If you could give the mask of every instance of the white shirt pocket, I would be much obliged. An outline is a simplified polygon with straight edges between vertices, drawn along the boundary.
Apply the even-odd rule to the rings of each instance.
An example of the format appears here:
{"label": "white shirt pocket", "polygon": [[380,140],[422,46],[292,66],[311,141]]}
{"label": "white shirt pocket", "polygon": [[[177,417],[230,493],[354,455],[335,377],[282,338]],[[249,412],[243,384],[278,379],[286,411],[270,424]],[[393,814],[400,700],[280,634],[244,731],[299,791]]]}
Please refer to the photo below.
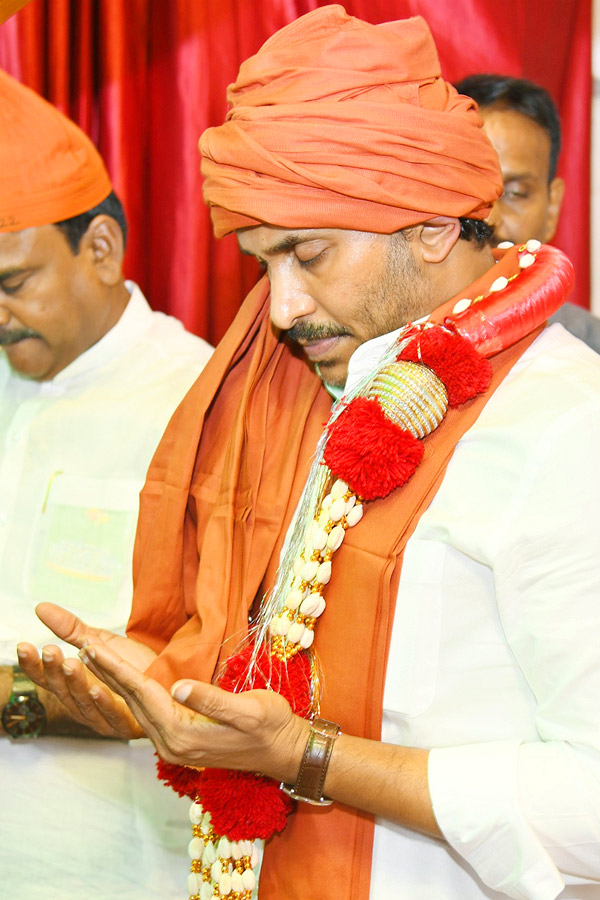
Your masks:
{"label": "white shirt pocket", "polygon": [[93,479],[56,472],[50,479],[42,507],[34,522],[28,554],[26,593],[36,602],[47,601],[63,605],[84,617],[93,612],[93,623],[115,628],[124,623],[128,617],[132,591],[131,565],[133,545],[138,514],[140,483],[126,479]]}

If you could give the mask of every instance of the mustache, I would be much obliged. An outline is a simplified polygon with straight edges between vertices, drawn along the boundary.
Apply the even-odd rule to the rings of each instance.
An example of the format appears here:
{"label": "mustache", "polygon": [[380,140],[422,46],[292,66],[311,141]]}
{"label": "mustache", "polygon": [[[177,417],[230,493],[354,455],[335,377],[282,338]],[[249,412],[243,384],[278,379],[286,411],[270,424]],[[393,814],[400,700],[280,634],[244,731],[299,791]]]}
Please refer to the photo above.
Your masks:
{"label": "mustache", "polygon": [[343,336],[349,334],[343,326],[330,323],[315,324],[305,323],[298,323],[285,332],[287,338],[292,341],[298,343],[309,343],[324,340],[330,338]]}
{"label": "mustache", "polygon": [[15,344],[23,340],[31,338],[40,338],[41,336],[32,329],[26,328],[18,328],[20,329],[6,330],[0,329],[0,346],[7,346]]}

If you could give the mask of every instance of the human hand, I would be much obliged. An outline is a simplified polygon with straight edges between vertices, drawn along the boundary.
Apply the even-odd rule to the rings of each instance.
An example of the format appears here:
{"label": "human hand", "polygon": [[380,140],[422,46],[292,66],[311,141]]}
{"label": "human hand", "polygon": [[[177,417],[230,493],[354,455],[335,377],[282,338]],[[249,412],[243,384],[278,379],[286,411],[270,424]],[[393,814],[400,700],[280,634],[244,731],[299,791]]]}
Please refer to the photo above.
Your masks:
{"label": "human hand", "polygon": [[208,683],[186,680],[176,682],[170,694],[159,684],[122,659],[104,644],[92,644],[84,648],[81,654],[90,670],[124,698],[142,729],[152,740],[159,754],[166,762],[199,767],[228,768],[259,772],[281,781],[295,781],[309,733],[309,722],[293,714],[286,700],[274,691],[257,690],[233,694]]}
{"label": "human hand", "polygon": [[[43,691],[47,691],[58,699],[71,718],[102,735],[124,739],[142,736],[142,731],[122,699],[108,690],[106,686],[88,672],[78,659],[65,659],[61,650],[55,645],[47,645],[40,656],[34,646],[26,642],[21,642],[17,649],[20,667]],[[111,643],[119,648],[119,652],[144,668],[155,658],[154,652],[144,645],[103,629],[97,629],[84,623],[70,612],[53,604],[43,603],[36,608],[39,618],[61,638],[79,648],[89,639]]]}

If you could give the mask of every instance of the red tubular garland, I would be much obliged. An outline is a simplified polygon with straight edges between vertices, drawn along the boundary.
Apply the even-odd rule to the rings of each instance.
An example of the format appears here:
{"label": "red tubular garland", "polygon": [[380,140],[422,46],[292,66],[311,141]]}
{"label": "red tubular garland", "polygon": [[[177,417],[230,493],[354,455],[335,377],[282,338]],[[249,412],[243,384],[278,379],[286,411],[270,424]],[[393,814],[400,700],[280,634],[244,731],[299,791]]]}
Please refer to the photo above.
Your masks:
{"label": "red tubular garland", "polygon": [[474,303],[462,313],[448,316],[444,319],[444,324],[455,331],[474,345],[482,356],[489,357],[512,345],[544,323],[566,299],[573,285],[575,276],[572,263],[563,252],[549,245],[542,245],[535,253],[536,260],[533,265],[520,271],[510,291],[503,290],[491,293],[481,301]]}

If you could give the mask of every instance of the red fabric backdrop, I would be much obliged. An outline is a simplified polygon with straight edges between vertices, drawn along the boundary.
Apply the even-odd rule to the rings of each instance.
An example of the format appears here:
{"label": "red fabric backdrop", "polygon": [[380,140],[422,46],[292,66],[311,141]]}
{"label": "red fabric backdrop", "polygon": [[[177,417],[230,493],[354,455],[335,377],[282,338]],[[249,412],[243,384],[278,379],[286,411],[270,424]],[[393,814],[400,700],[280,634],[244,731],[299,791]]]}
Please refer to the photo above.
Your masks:
{"label": "red fabric backdrop", "polygon": [[[324,0],[34,0],[0,27],[0,66],[50,99],[82,126],[99,146],[128,214],[132,231],[126,259],[126,273],[140,283],[153,306],[179,316],[190,329],[214,342],[222,336],[244,295],[257,276],[253,261],[242,258],[232,237],[215,243],[202,199],[197,140],[205,127],[222,121],[225,111],[225,87],[234,79],[240,62],[254,52],[271,33],[302,13],[324,4]],[[563,121],[564,145],[559,169],[567,183],[565,206],[556,243],[568,252],[577,267],[576,302],[589,306],[589,195],[591,0],[503,0],[502,4],[472,0],[346,0],[347,11],[374,23],[421,13],[428,20],[436,40],[445,76],[451,80],[482,70],[526,76],[546,86],[557,102]]]}

